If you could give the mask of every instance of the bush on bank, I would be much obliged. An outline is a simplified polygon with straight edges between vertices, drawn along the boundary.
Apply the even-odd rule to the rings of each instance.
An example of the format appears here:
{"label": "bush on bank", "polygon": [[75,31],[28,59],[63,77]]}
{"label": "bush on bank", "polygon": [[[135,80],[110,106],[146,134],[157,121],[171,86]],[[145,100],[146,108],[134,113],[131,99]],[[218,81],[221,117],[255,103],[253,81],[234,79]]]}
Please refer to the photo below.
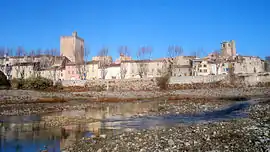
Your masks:
{"label": "bush on bank", "polygon": [[10,87],[10,83],[5,75],[1,70],[0,73],[0,89],[9,89]]}
{"label": "bush on bank", "polygon": [[165,75],[161,77],[157,77],[156,79],[157,85],[161,90],[165,90],[168,89],[168,85],[170,77],[169,75]]}
{"label": "bush on bank", "polygon": [[27,89],[32,90],[30,89],[37,90],[43,90],[53,87],[53,81],[49,79],[42,77],[29,77],[31,78],[23,79],[12,79],[11,83],[13,88],[20,89]]}

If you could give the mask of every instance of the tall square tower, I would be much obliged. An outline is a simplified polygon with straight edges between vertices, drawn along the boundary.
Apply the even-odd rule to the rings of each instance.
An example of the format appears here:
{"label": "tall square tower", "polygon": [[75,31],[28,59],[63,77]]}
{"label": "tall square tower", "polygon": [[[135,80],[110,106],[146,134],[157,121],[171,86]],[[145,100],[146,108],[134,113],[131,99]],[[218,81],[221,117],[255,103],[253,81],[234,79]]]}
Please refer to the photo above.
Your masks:
{"label": "tall square tower", "polygon": [[236,56],[236,52],[235,41],[234,40],[228,41],[230,42],[226,41],[221,43],[221,47],[222,55],[225,56]]}
{"label": "tall square tower", "polygon": [[82,38],[78,37],[77,32],[73,32],[72,35],[73,36],[61,36],[60,39],[60,53],[62,56],[66,56],[70,61],[76,63],[80,63],[84,62],[84,40]]}

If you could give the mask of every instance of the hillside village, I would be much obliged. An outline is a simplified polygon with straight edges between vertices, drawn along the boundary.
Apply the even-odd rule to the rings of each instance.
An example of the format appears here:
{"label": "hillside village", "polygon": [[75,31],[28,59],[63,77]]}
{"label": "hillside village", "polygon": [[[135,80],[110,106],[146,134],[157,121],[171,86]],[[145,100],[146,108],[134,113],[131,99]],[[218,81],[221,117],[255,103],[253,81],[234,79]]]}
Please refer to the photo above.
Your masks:
{"label": "hillside village", "polygon": [[84,40],[77,35],[77,32],[73,32],[71,36],[62,36],[60,39],[60,56],[55,55],[55,50],[49,51],[45,54],[35,53],[33,52],[27,53],[19,49],[17,51],[16,56],[9,56],[7,51],[1,54],[0,61],[1,70],[9,79],[18,78],[28,78],[34,76],[39,76],[51,79],[55,81],[60,80],[84,80],[107,79],[126,79],[152,77],[160,77],[168,74],[173,77],[192,76],[202,76],[226,74],[230,72],[237,74],[242,73],[260,73],[269,71],[269,57],[264,60],[255,56],[245,56],[237,54],[235,41],[226,41],[221,43],[219,52],[218,50],[202,58],[194,56],[181,56],[182,52],[181,48],[177,47],[172,47],[168,50],[169,54],[168,56],[160,59],[150,59],[151,52],[147,49],[141,49],[137,54],[137,59],[132,59],[127,52],[127,48],[123,48],[119,53],[119,57],[115,62],[108,54],[108,49],[102,49],[98,54],[98,56],[92,57],[92,61],[86,61],[87,52],[85,52]]}

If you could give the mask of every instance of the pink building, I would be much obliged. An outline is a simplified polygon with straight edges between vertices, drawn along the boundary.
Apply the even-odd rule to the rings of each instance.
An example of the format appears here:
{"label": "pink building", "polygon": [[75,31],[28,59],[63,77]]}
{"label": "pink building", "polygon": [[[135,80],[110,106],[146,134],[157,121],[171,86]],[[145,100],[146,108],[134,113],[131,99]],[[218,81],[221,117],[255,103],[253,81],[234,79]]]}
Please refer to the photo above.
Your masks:
{"label": "pink building", "polygon": [[82,79],[80,77],[80,73],[75,63],[70,63],[66,64],[64,72],[64,79],[67,80],[78,80]]}

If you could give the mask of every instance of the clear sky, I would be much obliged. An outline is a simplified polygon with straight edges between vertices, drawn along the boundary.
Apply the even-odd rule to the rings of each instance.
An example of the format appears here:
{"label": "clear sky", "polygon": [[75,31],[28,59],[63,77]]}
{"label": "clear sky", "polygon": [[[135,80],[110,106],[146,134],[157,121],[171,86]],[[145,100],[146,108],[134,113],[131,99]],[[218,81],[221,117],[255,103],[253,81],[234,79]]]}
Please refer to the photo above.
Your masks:
{"label": "clear sky", "polygon": [[127,45],[131,51],[134,57],[140,45],[147,45],[153,47],[153,57],[158,58],[166,55],[168,46],[175,44],[183,47],[185,55],[189,55],[196,50],[203,49],[202,55],[220,48],[221,41],[234,39],[236,41],[237,53],[244,55],[256,55],[264,58],[266,55],[270,55],[270,0],[0,0],[0,46],[15,48],[18,46],[22,46],[27,49],[41,49],[60,48],[60,35],[71,35],[72,31],[77,31],[79,36],[85,39],[85,43],[91,51],[91,56],[96,55],[98,50],[105,46],[109,48],[109,54],[115,58],[118,56],[117,51],[120,45]]}

